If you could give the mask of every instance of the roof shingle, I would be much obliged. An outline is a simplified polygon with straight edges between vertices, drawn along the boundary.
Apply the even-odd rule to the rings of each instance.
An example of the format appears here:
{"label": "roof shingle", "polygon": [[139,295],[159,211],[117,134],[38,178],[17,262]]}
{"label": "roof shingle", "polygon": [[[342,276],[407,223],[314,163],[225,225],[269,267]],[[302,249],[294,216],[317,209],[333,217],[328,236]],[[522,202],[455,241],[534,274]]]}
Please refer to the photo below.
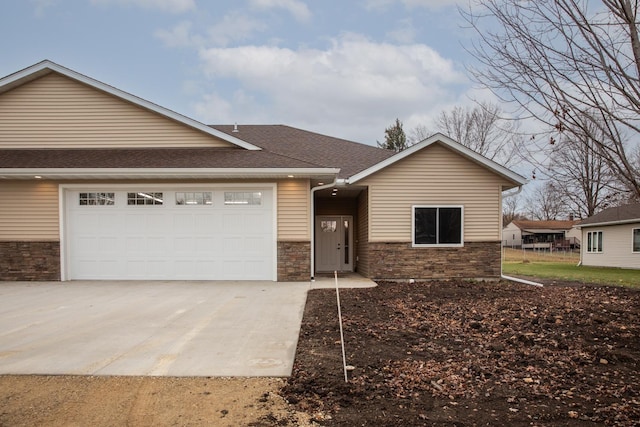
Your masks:
{"label": "roof shingle", "polygon": [[219,130],[263,149],[254,151],[237,148],[137,148],[61,149],[10,149],[0,150],[0,168],[16,169],[23,168],[166,168],[340,168],[339,177],[346,178],[391,156],[394,152],[362,144],[281,125],[242,125],[239,132],[233,132],[233,125],[219,125],[214,127]]}
{"label": "roof shingle", "polygon": [[580,226],[594,225],[598,224],[611,223],[626,221],[638,220],[640,223],[640,203],[636,204],[632,204],[616,207],[612,207],[604,210],[586,219],[579,223]]}
{"label": "roof shingle", "polygon": [[273,153],[320,165],[325,167],[340,168],[339,178],[347,178],[392,156],[396,152],[364,144],[324,135],[284,125],[239,125],[235,133],[233,125],[211,125],[215,129],[234,136]]}

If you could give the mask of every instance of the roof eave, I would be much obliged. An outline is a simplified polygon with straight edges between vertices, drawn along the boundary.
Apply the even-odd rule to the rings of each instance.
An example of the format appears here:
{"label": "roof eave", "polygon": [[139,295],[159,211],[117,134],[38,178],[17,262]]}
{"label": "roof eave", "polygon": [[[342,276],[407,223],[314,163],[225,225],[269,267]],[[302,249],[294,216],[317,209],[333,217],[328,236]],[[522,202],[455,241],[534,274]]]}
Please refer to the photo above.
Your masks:
{"label": "roof eave", "polygon": [[337,176],[340,170],[335,168],[64,168],[24,169],[9,168],[0,170],[0,180],[21,180],[28,179],[32,180],[101,179],[229,179],[265,178],[269,179],[300,178],[324,178]]}
{"label": "roof eave", "polygon": [[146,100],[77,72],[57,64],[48,60],[46,60],[0,79],[0,93],[33,80],[50,72],[55,72],[82,83],[120,98],[124,100],[183,124],[247,150],[262,150],[259,147],[215,129],[195,120]]}
{"label": "roof eave", "polygon": [[408,148],[348,178],[348,183],[353,184],[417,152],[435,143],[440,142],[469,159],[494,172],[512,182],[515,187],[524,185],[528,182],[526,178],[493,161],[486,158],[440,133],[436,133],[423,141]]}
{"label": "roof eave", "polygon": [[577,224],[575,227],[579,229],[583,228],[600,227],[602,226],[621,225],[637,223],[640,223],[640,218],[634,218],[630,219],[613,221],[601,222],[585,224]]}

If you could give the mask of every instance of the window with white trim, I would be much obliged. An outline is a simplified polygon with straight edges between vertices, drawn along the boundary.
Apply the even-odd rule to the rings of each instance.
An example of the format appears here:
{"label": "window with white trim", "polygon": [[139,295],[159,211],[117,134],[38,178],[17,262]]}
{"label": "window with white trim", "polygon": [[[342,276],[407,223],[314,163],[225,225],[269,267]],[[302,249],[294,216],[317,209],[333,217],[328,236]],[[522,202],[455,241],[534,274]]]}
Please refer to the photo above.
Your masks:
{"label": "window with white trim", "polygon": [[224,192],[224,205],[262,205],[262,192]]}
{"label": "window with white trim", "polygon": [[593,231],[591,232],[587,232],[587,253],[599,253],[603,252],[603,231]]}
{"label": "window with white trim", "polygon": [[413,232],[412,234],[413,246],[419,247],[438,246],[450,247],[455,246],[463,246],[463,206],[413,206]]}
{"label": "window with white trim", "polygon": [[79,195],[79,206],[111,206],[115,204],[115,192],[80,192]]}
{"label": "window with white trim", "polygon": [[634,252],[636,252],[640,253],[640,228],[636,228],[638,229],[633,229],[632,234],[633,241],[632,246],[633,253]]}
{"label": "window with white trim", "polygon": [[212,192],[176,192],[175,195],[176,201],[176,205],[187,205],[191,206],[204,205],[212,205]]}
{"label": "window with white trim", "polygon": [[164,200],[162,192],[127,192],[127,205],[163,205]]}

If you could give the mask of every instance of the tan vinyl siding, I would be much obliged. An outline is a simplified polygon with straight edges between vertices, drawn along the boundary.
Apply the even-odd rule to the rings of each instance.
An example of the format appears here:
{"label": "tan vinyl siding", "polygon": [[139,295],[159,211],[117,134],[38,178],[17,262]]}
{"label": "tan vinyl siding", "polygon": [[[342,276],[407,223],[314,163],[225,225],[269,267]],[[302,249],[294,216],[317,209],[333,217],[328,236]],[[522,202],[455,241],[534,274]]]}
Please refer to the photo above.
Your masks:
{"label": "tan vinyl siding", "polygon": [[308,180],[287,180],[278,182],[278,241],[310,241],[310,231],[309,233],[310,221],[309,214],[310,186]]}
{"label": "tan vinyl siding", "polygon": [[366,277],[370,277],[369,274],[370,270],[369,261],[368,234],[369,222],[367,206],[368,206],[368,193],[365,189],[360,195],[358,199],[358,210],[357,237],[356,235],[357,243],[357,263],[356,267],[358,272]]}
{"label": "tan vinyl siding", "polygon": [[50,73],[40,78],[0,95],[0,148],[51,148],[166,147],[235,147],[229,143],[137,106],[114,96],[82,84],[56,73]]}
{"label": "tan vinyl siding", "polygon": [[[614,267],[640,269],[640,252],[633,253],[632,243],[633,229],[640,229],[640,222],[632,224],[616,225],[597,227],[592,227],[582,228],[582,265],[589,266]],[[593,253],[587,252],[588,241],[587,236],[587,232],[596,232],[602,230],[602,252],[598,253]]]}
{"label": "tan vinyl siding", "polygon": [[462,205],[464,209],[464,241],[500,241],[501,202],[501,186],[509,184],[506,180],[458,154],[438,144],[434,144],[388,167],[366,179],[361,183],[369,186],[369,242],[412,242],[412,205]]}
{"label": "tan vinyl siding", "polygon": [[44,241],[48,240],[59,241],[59,235],[58,184],[45,181],[20,181],[18,182],[0,182],[0,241]]}

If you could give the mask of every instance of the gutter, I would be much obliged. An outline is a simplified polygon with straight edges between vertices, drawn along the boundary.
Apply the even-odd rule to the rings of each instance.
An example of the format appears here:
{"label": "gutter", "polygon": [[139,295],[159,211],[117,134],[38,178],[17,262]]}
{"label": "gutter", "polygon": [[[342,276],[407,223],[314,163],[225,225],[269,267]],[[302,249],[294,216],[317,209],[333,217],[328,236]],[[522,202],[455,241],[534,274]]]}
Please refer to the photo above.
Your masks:
{"label": "gutter", "polygon": [[315,192],[321,190],[331,188],[336,186],[345,184],[345,179],[338,179],[336,175],[331,183],[320,186],[314,187],[311,189],[310,200],[310,232],[311,236],[310,243],[311,254],[310,265],[310,280],[311,282],[315,281],[315,212]]}
{"label": "gutter", "polygon": [[[505,280],[511,281],[528,285],[539,287],[543,287],[544,285],[540,283],[527,280],[504,275],[502,269],[504,260],[501,255],[501,278]],[[515,196],[519,194],[522,190],[522,186],[519,186],[516,191],[504,195],[502,199]],[[501,231],[501,254],[505,254],[502,248],[502,229]]]}
{"label": "gutter", "polygon": [[223,167],[209,168],[202,168],[0,168],[0,179],[33,179],[35,175],[46,179],[60,180],[65,179],[159,179],[230,178],[267,178],[271,179],[286,178],[292,174],[300,178],[337,175],[340,169],[334,168],[228,168]]}

